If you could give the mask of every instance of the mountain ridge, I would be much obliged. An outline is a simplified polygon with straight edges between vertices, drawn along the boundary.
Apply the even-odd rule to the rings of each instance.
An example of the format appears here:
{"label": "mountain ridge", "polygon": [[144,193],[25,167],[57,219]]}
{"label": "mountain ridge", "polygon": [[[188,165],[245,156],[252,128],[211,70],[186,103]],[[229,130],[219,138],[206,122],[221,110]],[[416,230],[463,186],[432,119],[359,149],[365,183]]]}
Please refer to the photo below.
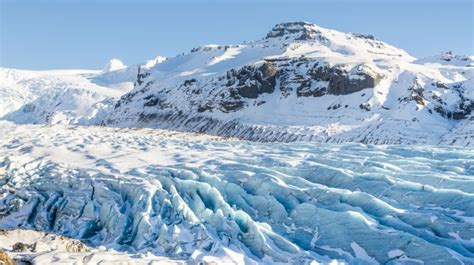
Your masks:
{"label": "mountain ridge", "polygon": [[[401,143],[406,144],[438,144],[470,146],[474,145],[473,111],[474,107],[474,71],[472,56],[460,56],[449,52],[427,58],[417,59],[403,50],[381,41],[370,35],[357,33],[345,33],[323,28],[307,22],[287,22],[275,25],[262,39],[231,45],[206,45],[192,49],[189,53],[167,58],[159,56],[142,64],[108,72],[81,73],[74,81],[64,75],[54,75],[38,86],[47,92],[46,102],[52,101],[48,110],[43,107],[40,114],[35,111],[45,104],[25,101],[3,111],[3,119],[24,123],[61,123],[126,127],[147,127],[206,133],[258,141],[280,141],[357,142],[379,144]],[[67,84],[98,96],[87,100],[88,119],[70,118],[71,113],[77,113],[75,107],[60,109],[64,104],[51,99],[51,87],[59,82],[63,92]],[[28,91],[31,82],[42,78],[27,74],[16,81],[9,82],[4,73],[3,94],[12,93],[10,88],[19,87]],[[75,95],[65,93],[64,97],[80,98]],[[53,114],[57,119],[46,119]],[[116,93],[103,92],[115,89]]]}

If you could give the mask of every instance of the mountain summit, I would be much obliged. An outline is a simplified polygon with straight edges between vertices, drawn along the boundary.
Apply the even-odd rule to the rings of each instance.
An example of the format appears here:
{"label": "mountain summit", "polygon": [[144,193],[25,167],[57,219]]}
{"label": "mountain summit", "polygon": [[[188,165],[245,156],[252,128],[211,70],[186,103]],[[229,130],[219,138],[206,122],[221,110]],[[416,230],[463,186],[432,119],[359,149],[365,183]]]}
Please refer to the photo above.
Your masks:
{"label": "mountain summit", "polygon": [[120,70],[126,68],[126,65],[125,65],[118,59],[113,58],[107,63],[103,70],[104,73],[113,71]]}
{"label": "mountain summit", "polygon": [[285,23],[281,23],[274,26],[271,31],[267,34],[266,38],[268,39],[272,38],[289,37],[294,37],[295,40],[309,40],[314,38],[316,34],[320,33],[319,27],[313,24],[305,22],[287,22]]}

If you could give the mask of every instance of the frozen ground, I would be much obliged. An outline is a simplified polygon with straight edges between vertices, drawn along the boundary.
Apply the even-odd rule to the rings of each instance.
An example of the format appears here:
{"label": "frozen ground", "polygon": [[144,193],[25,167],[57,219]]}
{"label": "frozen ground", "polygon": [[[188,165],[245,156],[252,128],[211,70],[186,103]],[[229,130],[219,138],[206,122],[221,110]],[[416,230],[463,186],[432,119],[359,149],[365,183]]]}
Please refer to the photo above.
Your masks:
{"label": "frozen ground", "polygon": [[[277,143],[256,143],[208,136],[148,129],[124,129],[97,127],[78,127],[63,125],[17,125],[2,121],[0,125],[0,229],[34,229],[81,240],[88,246],[108,258],[123,257],[124,262],[139,258],[174,262],[191,261],[254,263],[290,262],[295,264],[336,262],[362,264],[474,264],[474,150],[469,148],[404,146],[376,146],[357,144]],[[57,263],[68,256],[52,255]]]}

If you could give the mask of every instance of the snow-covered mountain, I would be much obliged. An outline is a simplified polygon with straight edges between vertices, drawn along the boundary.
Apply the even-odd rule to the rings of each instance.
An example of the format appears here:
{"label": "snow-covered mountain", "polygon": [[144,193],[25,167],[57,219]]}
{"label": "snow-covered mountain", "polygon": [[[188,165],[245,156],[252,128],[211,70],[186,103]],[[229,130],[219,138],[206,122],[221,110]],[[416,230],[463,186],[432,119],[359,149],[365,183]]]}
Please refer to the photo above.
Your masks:
{"label": "snow-covered mountain", "polygon": [[[8,120],[20,124],[30,123],[37,124],[79,124],[83,125],[100,124],[112,109],[116,101],[125,93],[133,89],[133,83],[136,77],[136,68],[128,68],[112,71],[80,70],[66,70],[32,71],[4,68],[0,68],[0,119]],[[110,62],[106,67],[110,67]]]}
{"label": "snow-covered mountain", "polygon": [[[378,40],[371,35],[339,32],[303,22],[277,24],[263,39],[235,45],[209,45],[193,49],[190,53],[169,58],[157,57],[140,65],[111,71],[96,72],[87,77],[81,74],[79,83],[68,84],[73,87],[92,88],[97,95],[94,99],[87,98],[87,111],[64,111],[56,105],[65,100],[52,101],[48,93],[47,104],[33,104],[42,108],[41,113],[27,114],[31,108],[27,99],[3,112],[7,120],[24,122],[49,123],[97,124],[122,127],[148,127],[197,132],[261,141],[296,141],[390,143],[450,144],[468,146],[474,145],[473,109],[474,105],[474,72],[473,57],[456,55],[450,52],[428,58],[416,59],[403,50]],[[56,76],[47,84],[29,84],[43,78],[43,74],[36,78],[30,77],[20,78],[13,86],[0,86],[0,93],[11,93],[10,87],[46,87],[58,81],[63,82],[64,75]],[[117,93],[124,93],[125,89],[114,89],[113,85],[134,82],[134,88],[117,100]],[[104,87],[115,91],[112,96],[97,91]],[[46,118],[54,112],[55,119]],[[80,101],[80,95],[72,96]],[[18,71],[2,69],[3,72]]]}
{"label": "snow-covered mountain", "polygon": [[352,33],[348,34],[322,28],[312,24],[297,22],[277,24],[263,39],[236,45],[210,45],[194,49],[188,54],[171,58],[149,69],[140,69],[134,90],[122,97],[104,124],[118,126],[147,126],[238,137],[251,140],[272,141],[308,140],[330,142],[353,141],[371,143],[435,143],[469,145],[474,144],[471,112],[474,107],[474,68],[469,57],[457,57],[448,53],[444,55],[418,61],[404,51],[376,39],[372,36]]}

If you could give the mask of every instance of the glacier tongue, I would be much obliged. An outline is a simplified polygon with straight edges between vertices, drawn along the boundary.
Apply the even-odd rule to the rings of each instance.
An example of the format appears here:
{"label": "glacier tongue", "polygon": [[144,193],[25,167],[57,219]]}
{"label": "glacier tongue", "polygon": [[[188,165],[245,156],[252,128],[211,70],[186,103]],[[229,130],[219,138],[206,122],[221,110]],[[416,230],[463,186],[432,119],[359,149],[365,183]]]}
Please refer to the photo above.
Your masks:
{"label": "glacier tongue", "polygon": [[229,250],[245,256],[245,263],[261,262],[304,263],[312,261],[327,262],[334,259],[359,264],[382,263],[392,264],[424,262],[428,264],[457,264],[474,262],[474,155],[473,149],[447,147],[369,146],[360,144],[270,143],[253,143],[209,136],[147,129],[125,129],[90,127],[16,125],[1,121],[0,158],[0,228],[26,228],[57,233],[81,240],[94,247],[103,245],[122,251],[151,253],[187,260],[200,260],[207,254],[225,257]]}

